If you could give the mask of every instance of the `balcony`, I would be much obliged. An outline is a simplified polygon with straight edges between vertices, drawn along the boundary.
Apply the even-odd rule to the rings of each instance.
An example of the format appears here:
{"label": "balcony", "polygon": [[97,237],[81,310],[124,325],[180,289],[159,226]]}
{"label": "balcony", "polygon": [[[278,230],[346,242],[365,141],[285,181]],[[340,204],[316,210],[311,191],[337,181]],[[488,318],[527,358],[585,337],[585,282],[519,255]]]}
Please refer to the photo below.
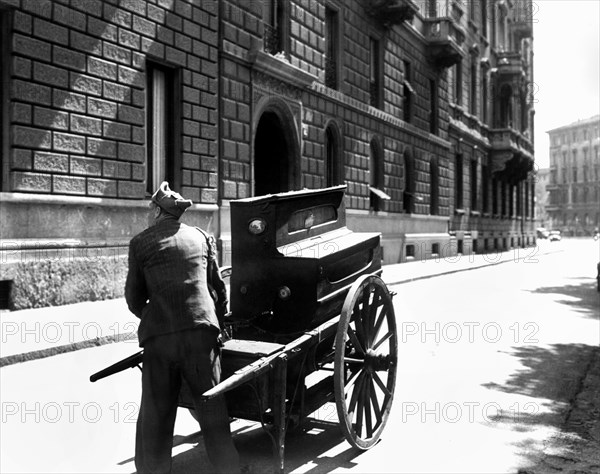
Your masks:
{"label": "balcony", "polygon": [[424,34],[427,41],[428,54],[437,66],[441,68],[448,68],[461,61],[463,54],[462,45],[465,38],[465,34],[461,28],[449,17],[441,17],[437,18],[428,18],[424,19]]}
{"label": "balcony", "polygon": [[510,128],[490,129],[490,137],[492,161],[492,172],[506,179],[510,182],[515,183],[526,179],[529,172],[533,171],[534,160],[533,157],[533,147],[530,141],[515,130]]}
{"label": "balcony", "polygon": [[524,74],[524,69],[521,54],[517,52],[499,52],[497,56],[496,67],[496,74],[505,78],[511,78],[509,77],[518,78]]}
{"label": "balcony", "polygon": [[534,12],[532,0],[520,0],[514,3],[512,11],[512,22],[510,23],[510,27],[517,41],[526,38],[533,38],[533,18]]}
{"label": "balcony", "polygon": [[364,4],[367,14],[386,27],[401,24],[406,21],[412,21],[419,8],[417,4],[411,0],[364,0]]}

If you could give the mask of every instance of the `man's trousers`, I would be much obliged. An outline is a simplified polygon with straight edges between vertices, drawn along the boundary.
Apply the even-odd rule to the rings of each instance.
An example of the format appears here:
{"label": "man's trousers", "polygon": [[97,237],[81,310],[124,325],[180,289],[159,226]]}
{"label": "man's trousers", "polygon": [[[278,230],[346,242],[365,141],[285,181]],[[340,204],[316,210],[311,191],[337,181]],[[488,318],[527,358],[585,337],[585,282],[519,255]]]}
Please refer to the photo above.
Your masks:
{"label": "man's trousers", "polygon": [[217,340],[217,333],[213,328],[201,327],[192,330],[188,330],[154,337],[145,343],[142,376],[142,399],[137,424],[135,461],[137,472],[142,473],[169,473],[171,469],[171,455],[174,425],[177,411],[179,394],[183,377],[190,387],[209,459],[218,472],[239,472],[239,457],[231,438],[228,413],[224,397],[220,397],[207,401],[200,401],[200,395],[220,382],[220,350]]}

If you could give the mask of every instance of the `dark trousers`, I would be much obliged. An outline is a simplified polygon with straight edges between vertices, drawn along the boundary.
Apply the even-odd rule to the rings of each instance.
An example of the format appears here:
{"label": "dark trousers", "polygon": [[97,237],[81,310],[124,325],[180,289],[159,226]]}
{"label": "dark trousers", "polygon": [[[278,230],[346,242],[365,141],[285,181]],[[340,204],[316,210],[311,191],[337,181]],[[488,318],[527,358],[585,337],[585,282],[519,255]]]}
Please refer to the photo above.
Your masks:
{"label": "dark trousers", "polygon": [[209,459],[218,472],[239,472],[239,459],[237,451],[232,441],[226,404],[224,398],[220,397],[204,402],[200,402],[200,395],[220,382],[220,351],[217,341],[217,332],[209,328],[199,328],[155,337],[147,341],[144,347],[144,354],[142,376],[142,399],[137,424],[135,462],[138,473],[169,473],[171,469],[171,455],[174,426],[178,404],[178,398],[183,376],[190,387]]}

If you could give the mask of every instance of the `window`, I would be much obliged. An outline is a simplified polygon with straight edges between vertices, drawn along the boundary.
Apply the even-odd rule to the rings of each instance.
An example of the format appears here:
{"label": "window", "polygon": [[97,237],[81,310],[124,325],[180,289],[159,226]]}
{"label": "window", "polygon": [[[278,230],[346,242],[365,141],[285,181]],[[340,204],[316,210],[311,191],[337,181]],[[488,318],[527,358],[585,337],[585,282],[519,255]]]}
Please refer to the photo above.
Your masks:
{"label": "window", "polygon": [[178,95],[179,83],[178,74],[176,69],[151,62],[147,62],[147,69],[147,167],[146,190],[151,195],[163,180],[169,181],[171,189],[178,189],[181,185],[180,174],[175,171],[179,169],[179,157],[180,151],[178,138],[176,134],[176,126],[179,122],[179,99]]}
{"label": "window", "polygon": [[462,61],[459,61],[455,66],[454,77],[455,75],[454,86],[454,97],[456,105],[462,105],[462,86],[463,88],[462,79]]}
{"label": "window", "polygon": [[333,125],[329,125],[326,129],[325,134],[326,171],[326,184],[328,187],[338,185],[343,182],[342,175],[342,170],[339,147],[340,139],[336,129]]}
{"label": "window", "polygon": [[478,180],[477,171],[478,165],[476,159],[470,161],[470,181],[471,193],[470,191],[471,197],[471,211],[478,211]]}
{"label": "window", "polygon": [[512,127],[512,87],[507,84],[503,84],[500,89],[500,128],[507,128]]}
{"label": "window", "polygon": [[265,52],[272,54],[283,52],[287,57],[289,53],[289,2],[282,0],[264,0],[263,16],[264,28],[264,35],[263,39]]}
{"label": "window", "polygon": [[376,212],[382,210],[382,202],[391,198],[383,191],[384,181],[383,153],[376,139],[372,139],[370,145],[369,175],[370,191],[370,209]]}
{"label": "window", "polygon": [[500,183],[501,189],[501,215],[506,217],[507,213],[507,186],[508,186],[505,182],[501,181]]}
{"label": "window", "polygon": [[474,54],[471,58],[471,74],[470,81],[471,79],[470,96],[470,111],[471,115],[478,115],[477,102],[477,84],[478,58]]}
{"label": "window", "polygon": [[325,16],[325,38],[326,42],[325,67],[325,85],[330,88],[337,89],[339,82],[338,64],[339,52],[339,20],[338,11],[330,7],[326,7]]}
{"label": "window", "polygon": [[493,177],[492,180],[492,214],[497,216],[498,212],[498,182],[497,178]]}
{"label": "window", "polygon": [[403,158],[404,158],[404,181],[403,204],[403,209],[405,213],[414,213],[415,191],[414,166],[413,159],[409,151],[405,151]]}
{"label": "window", "polygon": [[439,166],[436,158],[432,158],[430,162],[430,211],[429,211],[431,215],[439,215]]}
{"label": "window", "polygon": [[457,154],[455,157],[455,209],[463,209],[463,158],[461,154]]}
{"label": "window", "polygon": [[403,60],[404,72],[403,95],[403,120],[408,123],[412,121],[413,105],[415,92],[411,84],[412,76],[411,65],[409,61]]}
{"label": "window", "polygon": [[488,90],[489,86],[487,73],[485,67],[482,66],[481,71],[482,89],[481,87],[482,92],[481,103],[481,119],[484,124],[488,124]]}
{"label": "window", "polygon": [[429,82],[430,95],[429,128],[430,133],[434,134],[438,134],[438,87],[437,80],[433,79],[430,79]]}
{"label": "window", "polygon": [[428,16],[433,18],[438,16],[437,15],[437,1],[439,0],[428,0],[427,5],[427,10]]}
{"label": "window", "polygon": [[380,44],[378,40],[370,37],[370,91],[370,105],[377,108],[381,108],[382,98],[381,84],[380,51]]}
{"label": "window", "polygon": [[489,181],[490,179],[489,174],[489,170],[488,166],[484,165],[482,167],[482,212],[486,213],[489,212]]}
{"label": "window", "polygon": [[[7,65],[9,64],[10,25],[10,16],[8,12],[0,9],[0,83],[3,85],[0,88],[0,156],[5,157],[9,157],[8,130],[9,98],[8,91],[10,91],[10,77]],[[2,159],[0,165],[0,190],[9,189],[8,185],[9,169],[9,159]]]}
{"label": "window", "polygon": [[[487,38],[488,32],[488,15],[487,8],[488,10],[487,0],[481,0],[481,27],[482,35]],[[474,2],[472,1],[472,3],[476,3]]]}

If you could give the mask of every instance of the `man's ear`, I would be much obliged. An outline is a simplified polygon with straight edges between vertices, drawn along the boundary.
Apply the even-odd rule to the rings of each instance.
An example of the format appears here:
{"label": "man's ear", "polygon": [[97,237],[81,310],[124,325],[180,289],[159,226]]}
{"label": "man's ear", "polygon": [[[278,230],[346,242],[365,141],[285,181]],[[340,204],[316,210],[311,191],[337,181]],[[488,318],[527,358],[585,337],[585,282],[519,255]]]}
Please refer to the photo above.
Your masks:
{"label": "man's ear", "polygon": [[161,208],[158,206],[154,206],[154,218],[158,218],[161,212]]}

